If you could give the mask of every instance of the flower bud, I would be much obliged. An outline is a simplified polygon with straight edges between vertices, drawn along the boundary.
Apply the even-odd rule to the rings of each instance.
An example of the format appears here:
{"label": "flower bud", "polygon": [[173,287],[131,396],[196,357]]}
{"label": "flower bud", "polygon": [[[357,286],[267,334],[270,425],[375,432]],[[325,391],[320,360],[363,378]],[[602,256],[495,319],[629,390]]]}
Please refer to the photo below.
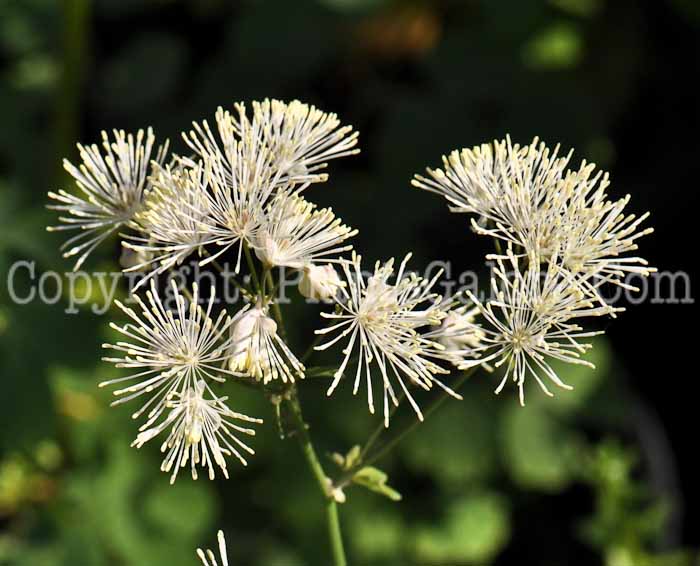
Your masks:
{"label": "flower bud", "polygon": [[262,307],[257,306],[247,312],[231,327],[232,347],[232,354],[229,360],[229,370],[234,371],[245,371],[257,378],[261,377],[261,373],[269,364],[267,357],[267,349],[260,345],[262,335],[275,336],[277,328],[275,321],[268,317]]}
{"label": "flower bud", "polygon": [[337,273],[331,264],[318,266],[311,264],[304,267],[299,285],[299,291],[304,297],[317,300],[326,300],[335,296],[337,289],[343,285]]}

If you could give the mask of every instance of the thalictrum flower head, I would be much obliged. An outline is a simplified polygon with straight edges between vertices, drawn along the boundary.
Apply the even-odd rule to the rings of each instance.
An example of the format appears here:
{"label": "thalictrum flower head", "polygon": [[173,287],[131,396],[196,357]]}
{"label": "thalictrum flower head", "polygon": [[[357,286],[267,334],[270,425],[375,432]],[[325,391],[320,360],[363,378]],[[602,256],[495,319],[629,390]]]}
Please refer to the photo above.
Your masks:
{"label": "thalictrum flower head", "polygon": [[74,179],[83,196],[76,196],[64,190],[48,193],[49,197],[59,203],[47,207],[61,212],[60,225],[49,227],[49,231],[79,230],[77,234],[68,239],[62,246],[64,257],[78,256],[73,270],[78,270],[89,254],[105,239],[117,229],[131,222],[134,216],[140,209],[149,186],[148,175],[151,160],[161,164],[167,152],[168,142],[160,146],[152,158],[155,140],[154,132],[149,128],[146,133],[140,129],[135,136],[118,130],[113,131],[114,140],[110,140],[107,132],[102,132],[102,152],[97,145],[85,146],[77,145],[83,163],[77,167],[68,160],[64,160],[64,168]]}
{"label": "thalictrum flower head", "polygon": [[505,373],[495,392],[499,394],[510,378],[515,382],[519,390],[520,403],[524,405],[524,388],[526,377],[531,376],[548,396],[553,396],[546,384],[546,379],[564,389],[572,389],[556,373],[549,363],[552,359],[593,368],[594,365],[580,357],[593,346],[579,340],[599,335],[601,331],[585,331],[575,320],[583,317],[607,315],[619,310],[608,306],[597,306],[582,291],[571,275],[557,268],[554,262],[548,265],[545,273],[540,273],[540,263],[533,256],[526,267],[521,267],[516,257],[511,252],[506,263],[499,258],[491,282],[493,298],[482,303],[470,290],[467,294],[477,307],[484,320],[478,345],[470,350],[477,359],[464,361],[459,367],[463,369],[491,362],[496,369],[505,366]]}
{"label": "thalictrum flower head", "polygon": [[608,174],[596,170],[594,165],[583,162],[577,171],[568,169],[571,153],[564,157],[558,157],[559,146],[552,151],[536,138],[529,146],[513,145],[507,137],[502,141],[453,152],[443,159],[444,169],[428,170],[428,177],[417,175],[412,182],[414,186],[443,195],[451,205],[450,211],[476,214],[478,219],[471,219],[475,232],[502,240],[524,257],[533,254],[546,263],[556,256],[560,266],[576,276],[586,294],[604,303],[598,288],[608,282],[632,289],[623,279],[628,274],[647,275],[654,271],[643,258],[626,255],[637,249],[636,239],[652,232],[652,228],[640,229],[648,214],[637,216],[623,213],[630,196],[613,202],[607,198]]}
{"label": "thalictrum flower head", "polygon": [[[269,200],[282,185],[280,174],[273,168],[271,152],[263,142],[259,131],[253,130],[250,124],[239,132],[235,128],[233,116],[219,108],[216,114],[216,120],[219,139],[212,133],[206,120],[200,124],[194,123],[194,129],[184,138],[203,165],[208,188],[205,192],[207,215],[207,243],[218,247],[211,256],[201,261],[201,266],[212,261],[233,246],[238,247],[236,271],[239,270],[243,245],[250,245],[251,239],[263,220],[264,210]],[[193,159],[182,159],[185,164],[194,165]]]}
{"label": "thalictrum flower head", "polygon": [[395,273],[393,259],[383,264],[377,262],[373,274],[366,281],[362,274],[360,256],[353,254],[352,260],[341,263],[346,284],[335,296],[336,312],[321,314],[332,321],[331,326],[315,332],[321,335],[336,333],[333,338],[314,349],[324,350],[347,337],[343,360],[328,390],[330,396],[344,376],[354,353],[358,356],[354,379],[353,393],[357,393],[362,381],[364,371],[369,411],[374,413],[374,399],[371,368],[376,365],[381,382],[385,423],[389,424],[389,401],[398,406],[397,384],[421,420],[422,414],[407,384],[430,390],[435,383],[454,397],[461,398],[436,378],[436,374],[450,373],[436,362],[444,348],[437,343],[421,335],[418,329],[439,323],[446,314],[440,309],[441,297],[431,290],[439,275],[428,281],[413,274],[404,275],[410,254],[402,261],[393,281],[389,281]]}
{"label": "thalictrum flower head", "polygon": [[250,435],[255,435],[254,430],[238,425],[235,421],[259,423],[263,421],[230,410],[226,405],[227,397],[216,397],[204,380],[200,380],[183,392],[175,391],[167,396],[165,406],[168,411],[167,415],[163,420],[156,414],[140,427],[140,432],[132,445],[140,449],[144,444],[168,429],[168,435],[160,448],[165,454],[160,470],[171,474],[171,483],[175,482],[180,469],[190,464],[192,478],[196,480],[198,476],[197,466],[200,465],[208,470],[209,479],[215,479],[215,465],[219,467],[227,479],[228,474],[225,456],[235,455],[244,466],[248,464],[242,452],[254,454],[253,450],[237,437],[235,433]]}
{"label": "thalictrum flower head", "polygon": [[[157,266],[152,274],[161,273],[179,264],[194,251],[201,251],[210,239],[209,229],[210,225],[206,183],[203,166],[199,163],[190,167],[179,165],[165,168],[157,167],[152,179],[152,187],[145,201],[143,210],[135,215],[135,223],[141,235],[131,237],[123,243],[124,247],[134,251],[141,260],[134,263],[124,271],[139,271],[152,266]],[[145,277],[138,285],[146,281]]]}
{"label": "thalictrum flower head", "polygon": [[133,321],[120,326],[112,322],[111,327],[126,337],[127,341],[122,341],[102,346],[121,353],[123,357],[104,357],[105,361],[112,362],[119,368],[127,368],[131,371],[130,375],[103,382],[99,386],[125,385],[113,393],[120,398],[112,404],[120,404],[145,395],[149,397],[142,407],[134,413],[133,418],[137,418],[148,410],[148,419],[156,417],[165,410],[169,400],[176,392],[182,400],[188,391],[193,389],[200,380],[224,381],[226,375],[240,375],[226,368],[231,347],[229,329],[244,314],[246,309],[241,310],[233,319],[223,309],[215,319],[210,318],[215,299],[215,291],[212,285],[206,310],[199,305],[199,289],[197,283],[193,285],[192,299],[188,305],[172,279],[170,287],[175,304],[175,313],[168,309],[152,279],[150,289],[147,293],[147,305],[137,293],[133,296],[141,310],[140,314],[116,300],[116,304]]}
{"label": "thalictrum flower head", "polygon": [[335,256],[353,247],[341,243],[358,233],[344,224],[335,216],[331,209],[317,209],[315,205],[307,201],[301,196],[285,191],[277,194],[266,208],[265,219],[252,238],[253,247],[258,258],[267,266],[283,266],[299,269],[311,264],[328,261]]}
{"label": "thalictrum flower head", "polygon": [[[326,180],[327,175],[317,173],[324,168],[329,160],[359,153],[357,146],[358,132],[353,132],[351,126],[341,126],[337,114],[324,112],[314,107],[295,100],[288,103],[278,100],[265,99],[261,102],[253,102],[253,115],[252,122],[260,131],[273,156],[274,165],[284,180],[294,185],[305,184]],[[241,118],[237,126],[239,130],[245,129]]]}

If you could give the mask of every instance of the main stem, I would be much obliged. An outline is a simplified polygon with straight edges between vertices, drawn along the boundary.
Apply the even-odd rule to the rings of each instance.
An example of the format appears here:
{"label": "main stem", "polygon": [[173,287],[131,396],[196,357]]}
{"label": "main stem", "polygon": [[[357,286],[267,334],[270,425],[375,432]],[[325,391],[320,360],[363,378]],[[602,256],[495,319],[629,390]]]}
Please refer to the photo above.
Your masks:
{"label": "main stem", "polygon": [[[332,492],[332,483],[325,473],[316,452],[308,432],[308,427],[304,419],[296,387],[292,385],[287,391],[285,400],[289,403],[290,409],[300,446],[310,469],[319,486],[325,502],[327,524],[334,566],[347,566],[347,560],[345,554],[340,526],[337,504]],[[271,290],[275,289],[270,269],[264,269],[262,282],[258,277],[257,270],[248,245],[244,243],[244,250],[246,258],[257,291],[262,298],[265,292],[265,288],[268,284]],[[281,310],[273,297],[272,307],[282,339],[286,340]]]}
{"label": "main stem", "polygon": [[326,505],[326,510],[329,533],[334,562],[335,566],[347,566],[347,561],[345,555],[338,513],[337,504],[333,499],[328,499]]}
{"label": "main stem", "polygon": [[347,561],[344,549],[338,511],[336,502],[331,491],[331,482],[325,473],[317,455],[308,432],[308,428],[304,420],[296,388],[292,388],[289,401],[292,416],[295,422],[298,439],[304,455],[311,471],[318,484],[325,501],[325,509],[329,536],[333,557],[333,566],[347,566]]}

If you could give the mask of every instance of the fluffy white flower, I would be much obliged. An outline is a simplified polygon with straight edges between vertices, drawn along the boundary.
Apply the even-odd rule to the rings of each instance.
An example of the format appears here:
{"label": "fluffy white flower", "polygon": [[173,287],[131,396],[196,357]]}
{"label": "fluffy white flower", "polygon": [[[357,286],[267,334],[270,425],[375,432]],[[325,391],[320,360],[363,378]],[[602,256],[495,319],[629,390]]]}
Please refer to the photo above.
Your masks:
{"label": "fluffy white flower", "polygon": [[[319,170],[325,168],[329,160],[359,153],[357,146],[358,132],[352,132],[352,126],[339,127],[340,122],[336,114],[323,112],[315,107],[294,100],[288,103],[278,100],[265,99],[261,102],[253,102],[253,124],[262,132],[266,144],[270,149],[273,156],[274,165],[282,175],[283,179],[295,185],[326,180],[327,175],[318,173]],[[236,129],[244,130],[242,119],[244,113],[239,112],[239,121]]]}
{"label": "fluffy white flower", "polygon": [[625,215],[624,211],[630,196],[610,202],[606,191],[609,184],[608,174],[596,170],[594,165],[583,162],[577,170],[568,170],[571,152],[565,157],[558,157],[559,145],[552,151],[536,138],[529,146],[514,145],[507,139],[503,141],[454,152],[443,158],[444,170],[428,170],[429,178],[417,175],[412,182],[414,186],[443,195],[450,203],[452,211],[477,214],[478,220],[472,218],[472,226],[477,233],[502,240],[524,256],[534,254],[546,263],[556,256],[562,268],[582,277],[578,280],[588,295],[602,302],[598,287],[607,282],[634,289],[622,279],[629,273],[648,275],[652,270],[643,258],[626,255],[637,249],[636,239],[652,232],[651,228],[641,229],[641,224],[648,216]]}
{"label": "fluffy white flower", "polygon": [[64,159],[64,168],[74,179],[83,196],[77,196],[62,190],[47,193],[49,197],[60,204],[47,206],[66,215],[59,218],[61,225],[49,227],[48,231],[79,230],[77,234],[68,239],[61,247],[64,257],[78,256],[73,270],[78,270],[91,251],[118,228],[129,223],[140,208],[148,188],[147,177],[151,160],[161,163],[165,157],[168,145],[167,141],[152,155],[155,139],[151,128],[145,133],[140,129],[135,136],[118,130],[113,131],[114,141],[110,140],[106,132],[102,132],[102,153],[97,145],[85,146],[77,145],[83,163],[78,167]]}
{"label": "fluffy white flower", "polygon": [[536,138],[529,146],[512,145],[509,136],[503,141],[496,141],[469,149],[456,150],[443,158],[444,169],[427,169],[428,178],[416,174],[412,182],[414,186],[442,195],[450,204],[451,212],[472,213],[479,217],[479,223],[472,219],[472,224],[477,233],[484,233],[483,229],[488,222],[495,227],[493,235],[515,243],[520,243],[512,233],[527,233],[533,221],[532,215],[549,194],[556,192],[558,185],[567,175],[566,170],[571,154],[565,157],[557,157],[559,146],[552,152]]}
{"label": "fluffy white flower", "polygon": [[212,285],[206,311],[199,304],[199,290],[197,284],[193,285],[193,298],[188,307],[173,280],[171,288],[176,306],[175,314],[166,307],[166,303],[160,295],[153,280],[147,294],[148,306],[137,294],[133,296],[141,310],[140,314],[118,301],[114,301],[133,321],[122,326],[111,323],[110,326],[128,339],[114,344],[103,344],[104,348],[115,350],[121,353],[123,357],[103,357],[104,361],[113,363],[119,368],[127,368],[135,373],[100,383],[100,387],[118,384],[128,384],[113,393],[120,398],[112,404],[120,404],[144,395],[149,395],[149,399],[132,417],[137,418],[148,410],[148,419],[156,417],[165,410],[168,401],[175,392],[182,397],[202,379],[225,381],[224,374],[239,375],[225,367],[231,345],[227,330],[245,313],[245,309],[232,318],[222,310],[215,320],[210,317],[215,298],[215,291]]}
{"label": "fluffy white flower", "polygon": [[343,351],[344,358],[327,393],[331,395],[343,377],[353,354],[357,353],[358,359],[354,380],[353,393],[357,393],[361,383],[364,369],[369,411],[374,413],[374,399],[370,368],[375,364],[381,377],[385,426],[389,424],[389,401],[398,406],[398,398],[392,376],[421,420],[422,414],[405,381],[429,391],[435,383],[455,397],[461,398],[434,376],[449,372],[432,360],[440,357],[443,347],[421,335],[417,329],[439,323],[446,314],[440,309],[441,297],[430,291],[439,275],[429,281],[412,274],[404,276],[409,253],[402,262],[393,282],[388,281],[394,274],[394,259],[382,265],[378,262],[372,275],[365,281],[361,271],[361,257],[353,253],[352,260],[341,263],[347,286],[340,287],[335,299],[337,309],[335,313],[321,313],[332,322],[331,326],[315,332],[321,335],[337,333],[335,337],[314,349],[323,351],[345,338],[349,338]]}
{"label": "fluffy white flower", "polygon": [[482,335],[472,352],[479,359],[463,362],[459,367],[463,369],[490,362],[497,369],[505,364],[505,373],[495,392],[500,393],[509,379],[513,380],[519,388],[520,403],[524,405],[524,385],[527,376],[532,376],[547,395],[552,396],[543,377],[564,389],[572,389],[561,380],[549,364],[550,359],[593,367],[591,363],[580,358],[592,346],[579,340],[592,337],[603,332],[585,332],[574,320],[583,317],[607,315],[619,310],[608,306],[597,306],[586,297],[573,277],[550,263],[545,273],[540,273],[540,263],[533,257],[525,269],[519,267],[518,259],[510,253],[507,264],[499,259],[491,281],[493,299],[483,303],[468,290],[468,296],[476,305],[485,322],[481,329]]}
{"label": "fluffy white flower", "polygon": [[204,566],[229,566],[225,539],[223,531],[219,530],[217,534],[220,562],[218,562],[214,552],[211,550],[207,549],[206,552],[201,549],[197,548],[197,554]]}
{"label": "fluffy white flower", "polygon": [[[227,397],[216,397],[203,380],[199,380],[193,387],[189,387],[183,392],[175,391],[167,397],[165,405],[169,411],[165,419],[158,423],[159,415],[154,415],[140,427],[140,432],[132,445],[138,448],[168,429],[168,436],[160,447],[165,456],[160,469],[167,473],[172,473],[170,482],[174,483],[180,469],[190,464],[192,478],[196,480],[198,476],[197,466],[200,465],[208,470],[209,479],[215,479],[214,464],[220,468],[224,476],[228,478],[226,456],[233,455],[238,458],[243,465],[248,465],[243,453],[254,454],[253,450],[237,437],[235,433],[250,435],[255,435],[254,430],[238,425],[234,421],[261,423],[262,420],[231,411],[226,405]],[[205,393],[211,397],[205,399]]]}
{"label": "fluffy white flower", "polygon": [[[207,231],[207,243],[216,244],[220,249],[202,262],[202,266],[234,246],[238,247],[236,270],[239,270],[243,244],[249,244],[253,235],[264,220],[264,209],[272,195],[283,186],[281,175],[272,165],[272,157],[258,130],[254,130],[252,124],[237,132],[232,115],[219,108],[216,114],[216,120],[219,140],[211,131],[206,120],[201,125],[194,122],[194,129],[183,137],[203,164],[208,188],[206,192],[208,220]],[[184,164],[197,165],[193,160],[183,159]]]}
{"label": "fluffy white flower", "polygon": [[331,209],[317,209],[315,205],[307,201],[301,196],[286,191],[276,194],[266,209],[265,219],[252,238],[252,244],[258,258],[267,266],[284,266],[296,269],[300,269],[307,265],[322,261],[328,261],[330,257],[351,249],[351,245],[341,246],[342,242],[357,234],[356,230],[342,224],[340,219],[335,217]]}
{"label": "fluffy white flower", "polygon": [[[135,224],[142,236],[133,236],[122,243],[124,247],[135,252],[141,260],[133,262],[125,271],[139,271],[155,265],[156,267],[152,274],[161,273],[179,264],[194,251],[201,251],[210,239],[209,203],[207,197],[207,185],[202,164],[197,164],[192,167],[177,166],[164,168],[157,167],[152,179],[152,188],[145,200],[143,210],[135,215]],[[140,281],[139,285],[146,281],[145,277]]]}
{"label": "fluffy white flower", "polygon": [[[553,242],[562,267],[571,273],[582,275],[582,288],[592,297],[604,302],[598,290],[603,284],[609,282],[630,290],[638,291],[638,289],[624,280],[627,274],[638,274],[644,277],[655,271],[644,258],[627,254],[638,249],[636,239],[653,232],[653,228],[640,229],[640,225],[648,218],[649,212],[637,217],[633,214],[625,214],[624,210],[630,198],[628,195],[616,201],[595,202],[581,209],[570,208],[564,213],[562,222],[555,225],[560,231],[547,234],[546,241]],[[544,256],[551,262],[552,255]]]}
{"label": "fluffy white flower", "polygon": [[243,372],[258,380],[262,380],[266,384],[273,380],[280,379],[284,382],[294,382],[295,378],[304,378],[304,365],[294,355],[277,333],[277,325],[273,319],[268,316],[267,308],[259,301],[257,305],[246,312],[231,327],[231,342],[229,354],[229,369],[234,372]]}
{"label": "fluffy white flower", "polygon": [[301,295],[307,298],[317,300],[327,300],[333,298],[338,291],[338,288],[344,286],[346,282],[342,282],[335,269],[331,264],[321,265],[306,264],[302,269],[302,275],[299,284],[299,291]]}

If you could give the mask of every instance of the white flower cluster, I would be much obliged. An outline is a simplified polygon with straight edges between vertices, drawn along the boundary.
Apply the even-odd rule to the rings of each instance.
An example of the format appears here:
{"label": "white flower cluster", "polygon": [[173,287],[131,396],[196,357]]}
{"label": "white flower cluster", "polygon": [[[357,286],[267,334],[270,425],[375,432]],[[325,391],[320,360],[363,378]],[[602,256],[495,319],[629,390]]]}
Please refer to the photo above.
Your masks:
{"label": "white flower cluster", "polygon": [[[246,465],[245,455],[254,453],[238,436],[255,434],[239,422],[262,422],[227,408],[227,398],[216,394],[212,385],[231,379],[250,379],[265,384],[275,381],[290,383],[304,376],[305,368],[285,342],[271,313],[274,290],[266,287],[272,266],[286,267],[301,272],[300,292],[307,297],[329,300],[343,284],[333,266],[351,246],[344,243],[357,232],[343,224],[330,209],[319,209],[300,194],[309,186],[328,180],[323,170],[328,160],[357,153],[357,133],[347,126],[341,127],[338,118],[303,103],[268,100],[253,103],[252,116],[243,104],[236,104],[233,113],[217,110],[215,134],[205,120],[182,137],[194,154],[188,157],[173,155],[165,165],[167,142],[154,154],[155,139],[151,130],[131,135],[116,131],[112,142],[105,133],[102,154],[97,146],[78,146],[83,163],[78,168],[66,161],[66,169],[74,178],[84,197],[62,191],[48,193],[62,215],[56,230],[76,229],[79,233],[65,243],[66,256],[78,255],[77,270],[91,251],[117,229],[123,229],[124,270],[144,272],[139,286],[151,280],[145,299],[134,293],[140,313],[116,301],[131,321],[123,326],[111,325],[125,340],[103,346],[118,353],[103,359],[129,371],[129,375],[104,382],[100,386],[117,386],[115,405],[139,398],[145,401],[132,417],[145,419],[133,444],[136,448],[163,434],[163,468],[174,482],[180,469],[189,465],[193,479],[202,466],[213,479],[216,466],[228,477],[226,457],[232,455]],[[233,248],[238,273],[245,250],[248,259],[258,258],[263,278],[246,296],[253,301],[231,318],[224,309],[214,314],[215,288],[210,288],[205,308],[196,282],[191,294],[170,283],[175,309],[170,311],[152,276],[175,267],[195,252],[201,266],[212,262]]]}
{"label": "white flower cluster", "polygon": [[[488,257],[498,262],[491,283],[494,299],[483,303],[470,293],[471,299],[486,323],[478,343],[469,345],[478,359],[461,363],[462,368],[490,362],[496,367],[505,366],[504,376],[498,387],[499,393],[510,377],[517,384],[523,404],[525,377],[530,374],[549,396],[545,378],[562,388],[569,388],[550,367],[548,359],[556,359],[570,363],[591,365],[579,357],[591,346],[578,340],[598,334],[584,331],[578,322],[585,317],[615,314],[619,310],[606,305],[601,289],[608,283],[635,290],[624,278],[632,273],[647,277],[653,270],[643,258],[628,255],[637,249],[637,239],[653,231],[639,228],[649,213],[638,217],[624,212],[630,196],[610,201],[607,192],[609,182],[607,173],[595,172],[595,165],[583,162],[577,170],[568,169],[572,153],[562,157],[535,138],[529,146],[513,145],[509,139],[454,152],[443,158],[443,169],[428,169],[428,177],[416,175],[412,185],[444,196],[453,212],[473,214],[472,227],[477,234],[494,237],[500,251]],[[501,252],[499,241],[507,247]]]}
{"label": "white flower cluster", "polygon": [[180,468],[190,464],[192,477],[197,479],[197,465],[207,468],[210,479],[215,477],[214,463],[228,477],[225,456],[233,454],[245,465],[246,460],[242,452],[253,454],[253,450],[238,438],[235,433],[254,435],[254,430],[237,425],[235,421],[259,423],[263,421],[230,410],[225,403],[228,398],[216,396],[209,383],[225,381],[226,377],[242,375],[226,368],[226,363],[238,347],[233,331],[249,312],[244,308],[233,319],[223,311],[214,319],[210,317],[216,294],[212,287],[206,311],[198,304],[199,290],[195,283],[189,307],[175,284],[171,282],[176,304],[176,312],[166,309],[154,283],[147,293],[148,304],[135,294],[141,313],[116,302],[132,321],[122,326],[111,324],[112,328],[129,340],[103,346],[119,353],[122,357],[106,357],[102,359],[133,372],[127,376],[103,382],[100,386],[121,385],[113,393],[120,398],[112,404],[120,404],[139,397],[146,397],[146,401],[132,416],[136,419],[145,414],[147,418],[133,444],[138,448],[168,429],[168,436],[160,448],[165,454],[161,469],[171,473],[171,482],[175,481]]}
{"label": "white flower cluster", "polygon": [[[342,257],[357,231],[343,224],[330,209],[319,209],[302,194],[310,185],[326,181],[326,161],[358,152],[356,134],[336,117],[300,102],[254,101],[250,115],[243,104],[235,104],[233,112],[217,110],[214,129],[204,120],[182,136],[192,153],[186,157],[173,155],[165,165],[167,142],[154,153],[154,134],[114,132],[114,142],[104,133],[103,154],[97,146],[79,147],[83,165],[65,164],[84,196],[49,192],[62,216],[57,230],[79,230],[65,245],[67,257],[77,255],[76,270],[95,247],[118,229],[124,229],[125,270],[139,270],[150,285],[143,298],[135,292],[136,310],[117,302],[131,322],[111,326],[124,340],[103,346],[116,354],[103,359],[130,373],[100,385],[117,387],[115,405],[139,398],[143,405],[132,416],[145,419],[133,444],[136,448],[162,435],[163,468],[174,482],[180,469],[189,466],[195,479],[201,466],[213,479],[216,467],[228,478],[226,457],[234,456],[244,464],[253,450],[238,437],[255,433],[243,423],[262,422],[231,410],[215,384],[237,379],[286,393],[305,375],[306,367],[287,344],[271,268],[288,268],[300,274],[299,292],[305,297],[330,302],[333,311],[321,313],[330,325],[317,331],[316,352],[342,343],[342,356],[327,391],[330,396],[347,376],[354,394],[363,388],[371,414],[381,403],[385,426],[404,396],[420,420],[424,419],[415,392],[437,387],[455,398],[461,398],[445,381],[452,368],[506,368],[497,392],[512,378],[518,385],[522,403],[526,377],[531,375],[548,395],[547,381],[568,388],[550,366],[551,359],[590,365],[580,357],[591,345],[580,341],[597,334],[578,325],[582,318],[617,313],[602,298],[604,284],[629,286],[624,276],[652,272],[643,259],[628,255],[648,229],[639,229],[645,218],[623,213],[629,198],[608,200],[608,177],[584,162],[578,170],[568,170],[570,156],[560,157],[537,140],[524,148],[505,141],[453,153],[444,159],[444,170],[428,170],[429,177],[415,176],[414,185],[444,195],[454,211],[475,214],[472,224],[476,233],[493,237],[500,244],[492,283],[493,299],[483,302],[469,292],[470,305],[433,291],[441,273],[427,280],[407,271],[408,254],[395,269],[395,261],[377,262],[369,276],[362,271],[361,256]],[[217,305],[214,284],[203,298],[195,282],[190,293],[169,282],[175,309],[169,309],[153,275],[172,269],[194,253],[201,266],[218,267],[218,258],[227,252],[234,257],[238,274],[244,258],[251,278],[237,282],[250,303],[231,316]],[[217,564],[213,554],[199,553],[203,561]]]}

